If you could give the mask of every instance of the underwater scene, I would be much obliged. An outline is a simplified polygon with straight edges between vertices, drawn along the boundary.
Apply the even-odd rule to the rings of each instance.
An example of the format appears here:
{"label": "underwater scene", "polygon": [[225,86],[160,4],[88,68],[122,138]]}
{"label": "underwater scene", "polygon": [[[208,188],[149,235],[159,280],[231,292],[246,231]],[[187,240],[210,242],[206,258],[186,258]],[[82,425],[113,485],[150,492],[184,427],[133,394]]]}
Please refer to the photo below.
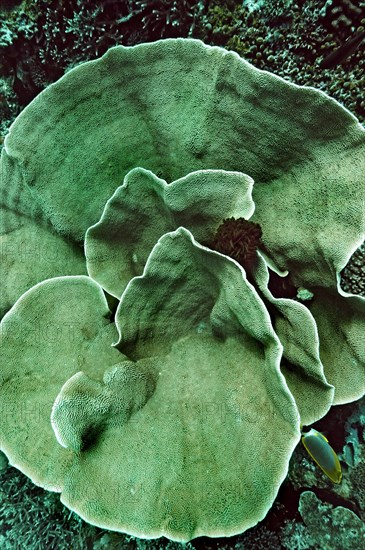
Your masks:
{"label": "underwater scene", "polygon": [[365,545],[365,0],[0,0],[0,550],[358,550]]}

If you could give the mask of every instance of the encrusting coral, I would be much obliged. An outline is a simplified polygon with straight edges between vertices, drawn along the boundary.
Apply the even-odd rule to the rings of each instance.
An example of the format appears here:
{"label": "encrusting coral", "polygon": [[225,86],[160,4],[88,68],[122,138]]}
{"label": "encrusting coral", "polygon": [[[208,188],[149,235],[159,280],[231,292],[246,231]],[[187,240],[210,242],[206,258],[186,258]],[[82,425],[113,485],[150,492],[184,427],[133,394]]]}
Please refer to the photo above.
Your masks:
{"label": "encrusting coral", "polygon": [[314,548],[319,547],[324,550],[350,550],[353,548],[361,548],[365,539],[365,525],[357,515],[352,511],[341,506],[334,507],[330,504],[323,502],[311,491],[305,491],[300,495],[299,506],[299,511],[303,519],[306,526],[304,533],[306,538],[309,537]]}
{"label": "encrusting coral", "polygon": [[[114,47],[98,60],[78,66],[39,95],[12,124],[1,157],[2,240],[5,275],[2,297],[0,399],[3,410],[12,409],[0,427],[0,444],[10,461],[39,485],[61,493],[61,500],[90,523],[147,538],[163,536],[182,542],[201,535],[234,535],[256,524],[269,510],[288,469],[289,459],[300,438],[300,423],[309,424],[324,416],[332,404],[354,400],[365,394],[365,371],[363,342],[365,299],[344,293],[339,286],[340,272],[365,236],[364,204],[365,132],[355,117],[323,93],[287,83],[280,78],[256,69],[233,53],[190,39],[171,39],[129,48]],[[214,243],[223,220],[245,220],[245,226],[257,228],[255,245],[249,242],[250,274],[225,250],[214,250]],[[270,270],[283,277],[288,271],[299,299],[275,296],[269,285]],[[34,263],[34,245],[57,254],[39,254]],[[111,295],[118,305],[110,311]],[[24,402],[32,413],[24,415]]]}

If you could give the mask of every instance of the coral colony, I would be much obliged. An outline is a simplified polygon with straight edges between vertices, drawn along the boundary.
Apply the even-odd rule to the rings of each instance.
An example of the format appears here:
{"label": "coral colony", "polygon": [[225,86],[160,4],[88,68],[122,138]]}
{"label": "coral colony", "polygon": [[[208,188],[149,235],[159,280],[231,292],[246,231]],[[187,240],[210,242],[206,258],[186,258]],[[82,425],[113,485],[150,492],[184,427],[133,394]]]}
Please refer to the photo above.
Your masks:
{"label": "coral colony", "polygon": [[[345,293],[339,286],[340,273],[365,236],[364,204],[365,130],[351,113],[323,92],[293,84],[253,66],[235,54],[193,39],[169,39],[130,47],[116,46],[99,59],[79,65],[38,95],[17,118],[6,136],[1,158],[2,245],[3,257],[0,393],[1,407],[13,410],[0,425],[0,444],[9,461],[38,485],[61,494],[62,502],[91,524],[145,538],[165,537],[182,542],[203,535],[214,537],[238,534],[253,526],[268,514],[288,470],[289,459],[301,438],[301,428],[321,419],[333,405],[357,400],[365,394],[364,333],[365,298]],[[304,444],[326,474],[339,481],[338,459],[324,437],[313,429],[302,436]],[[289,297],[279,296],[269,284],[272,272],[279,278],[289,275],[294,293]],[[16,255],[26,245],[56,254]],[[312,495],[302,494],[300,507],[306,514]],[[22,416],[24,403],[39,414]]]}

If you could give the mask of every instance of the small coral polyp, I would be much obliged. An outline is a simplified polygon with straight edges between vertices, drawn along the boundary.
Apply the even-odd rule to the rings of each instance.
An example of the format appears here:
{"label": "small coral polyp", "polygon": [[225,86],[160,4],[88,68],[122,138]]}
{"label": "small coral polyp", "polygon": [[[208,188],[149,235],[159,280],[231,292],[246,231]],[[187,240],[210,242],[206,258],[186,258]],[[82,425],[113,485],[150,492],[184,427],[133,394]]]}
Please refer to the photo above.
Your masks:
{"label": "small coral polyp", "polygon": [[[0,425],[0,447],[12,463],[39,485],[61,493],[62,502],[92,524],[146,538],[164,537],[183,542],[199,536],[229,536],[245,531],[266,516],[287,473],[290,458],[300,439],[300,424],[308,426],[325,415],[333,404],[350,402],[365,395],[364,321],[365,299],[342,291],[339,285],[340,272],[365,237],[364,201],[365,131],[352,114],[322,92],[292,84],[250,65],[236,54],[192,39],[170,39],[131,47],[116,46],[98,60],[79,65],[39,95],[14,122],[4,144],[0,161],[1,237],[2,253],[0,409],[6,412]],[[293,300],[288,292],[273,293],[268,269],[287,274],[294,289],[304,289],[312,300]]]}

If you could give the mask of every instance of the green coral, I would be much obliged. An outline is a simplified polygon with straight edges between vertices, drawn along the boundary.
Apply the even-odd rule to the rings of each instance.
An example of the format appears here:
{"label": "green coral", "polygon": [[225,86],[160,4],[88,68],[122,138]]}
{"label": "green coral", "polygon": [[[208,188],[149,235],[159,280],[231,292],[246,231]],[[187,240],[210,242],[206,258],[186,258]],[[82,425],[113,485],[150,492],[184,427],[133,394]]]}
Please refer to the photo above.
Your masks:
{"label": "green coral", "polygon": [[[2,238],[5,272],[2,302],[0,396],[3,409],[12,408],[0,431],[0,445],[12,462],[40,485],[61,493],[63,502],[93,524],[150,538],[163,535],[182,542],[201,535],[231,535],[253,526],[267,513],[287,472],[290,457],[299,439],[299,422],[311,423],[322,417],[333,403],[352,401],[365,393],[362,341],[365,299],[342,292],[338,284],[341,270],[365,236],[362,177],[364,169],[365,131],[352,115],[323,93],[289,84],[277,77],[257,70],[235,54],[192,40],[179,39],[112,49],[99,60],[79,66],[46,90],[20,115],[6,138],[1,160]],[[209,247],[222,221],[233,217],[251,220],[262,228],[262,237],[249,274],[232,258]],[[270,286],[271,273],[289,274],[293,285],[314,294],[306,303],[274,295]],[[24,416],[24,401],[33,408]],[[29,434],[40,433],[36,444]],[[36,256],[37,245],[44,253]]]}

